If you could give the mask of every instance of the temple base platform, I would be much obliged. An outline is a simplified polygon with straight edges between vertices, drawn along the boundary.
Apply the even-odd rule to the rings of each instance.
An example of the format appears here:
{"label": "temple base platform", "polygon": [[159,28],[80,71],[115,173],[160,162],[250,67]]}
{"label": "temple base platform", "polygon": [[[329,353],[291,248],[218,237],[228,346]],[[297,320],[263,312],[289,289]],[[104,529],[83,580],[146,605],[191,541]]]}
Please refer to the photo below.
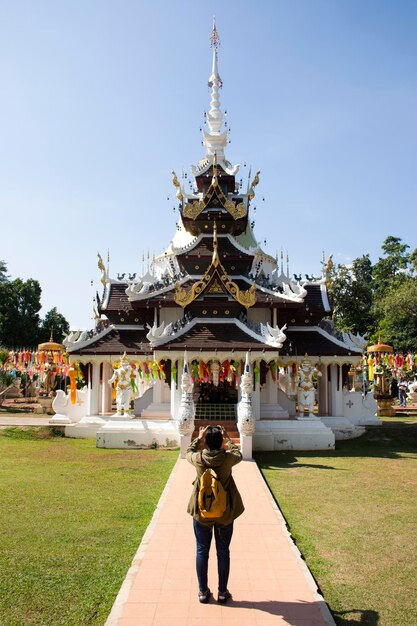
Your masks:
{"label": "temple base platform", "polygon": [[[256,420],[256,428],[253,438],[253,451],[298,450],[333,450],[337,440],[357,438],[365,432],[365,423],[356,424],[343,417],[314,417],[305,418],[274,419]],[[65,425],[65,436],[76,438],[95,438],[97,447],[120,449],[161,448],[181,448],[181,439],[174,419],[154,419],[128,418],[124,420],[110,416],[88,416],[76,423]],[[239,435],[237,431],[235,441],[239,444]],[[375,420],[371,425],[378,425],[381,421]],[[228,424],[228,429],[232,430]]]}
{"label": "temple base platform", "polygon": [[332,430],[328,427],[318,418],[314,419],[298,420],[299,419],[257,421],[255,433],[253,435],[253,451],[298,450],[332,450],[335,446],[335,436]]}
{"label": "temple base platform", "polygon": [[180,448],[180,436],[177,429],[176,424],[172,419],[166,420],[158,419],[154,420],[146,419],[138,419],[126,421],[114,421],[110,419],[96,431],[96,445],[100,448],[129,449],[152,448]]}

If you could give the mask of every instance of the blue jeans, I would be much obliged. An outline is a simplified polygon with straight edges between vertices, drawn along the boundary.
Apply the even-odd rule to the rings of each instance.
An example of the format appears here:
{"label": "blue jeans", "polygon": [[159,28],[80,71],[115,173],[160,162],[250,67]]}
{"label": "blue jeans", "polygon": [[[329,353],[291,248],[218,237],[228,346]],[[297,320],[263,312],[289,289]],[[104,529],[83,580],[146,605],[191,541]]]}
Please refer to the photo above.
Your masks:
{"label": "blue jeans", "polygon": [[229,547],[233,532],[233,523],[226,526],[215,525],[211,526],[204,525],[193,519],[194,532],[196,539],[196,568],[199,587],[200,592],[205,592],[208,588],[208,562],[213,530],[214,529],[217,556],[218,572],[218,588],[219,592],[226,592],[230,568],[230,556]]}

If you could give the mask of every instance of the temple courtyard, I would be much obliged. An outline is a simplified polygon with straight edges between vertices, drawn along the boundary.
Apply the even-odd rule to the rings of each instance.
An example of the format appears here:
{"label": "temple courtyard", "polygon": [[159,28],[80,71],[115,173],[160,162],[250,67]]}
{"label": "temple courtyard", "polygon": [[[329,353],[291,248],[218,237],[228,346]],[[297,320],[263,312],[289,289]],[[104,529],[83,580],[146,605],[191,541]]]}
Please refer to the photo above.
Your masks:
{"label": "temple courtyard", "polygon": [[[0,437],[3,506],[0,513],[2,547],[0,625],[21,624],[86,624],[114,626],[173,624],[286,624],[296,626],[327,624],[383,626],[411,626],[417,622],[414,590],[417,583],[415,537],[417,512],[415,471],[417,434],[414,419],[384,421],[384,427],[370,430],[361,439],[338,442],[335,451],[260,453],[234,470],[247,510],[237,522],[232,545],[232,570],[229,585],[234,600],[226,606],[198,604],[194,565],[194,542],[191,520],[185,511],[194,469],[178,457],[178,450],[97,450],[94,440],[66,440],[49,428],[12,427],[19,418],[3,416]],[[211,553],[210,586],[216,591],[215,552]]]}

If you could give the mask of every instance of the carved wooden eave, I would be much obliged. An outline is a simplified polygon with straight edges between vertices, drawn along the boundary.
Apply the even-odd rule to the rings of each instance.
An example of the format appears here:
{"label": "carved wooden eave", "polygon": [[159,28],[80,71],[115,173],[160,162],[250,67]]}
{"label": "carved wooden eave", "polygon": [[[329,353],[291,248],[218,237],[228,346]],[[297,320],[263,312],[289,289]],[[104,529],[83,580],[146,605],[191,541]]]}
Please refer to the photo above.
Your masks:
{"label": "carved wooden eave", "polygon": [[231,297],[247,309],[256,304],[256,285],[254,282],[249,289],[244,291],[230,278],[220,261],[217,250],[217,231],[215,223],[213,234],[213,246],[214,248],[212,261],[202,278],[192,285],[191,289],[187,291],[178,283],[175,286],[176,291],[175,300],[178,305],[184,308],[205,292],[210,293],[216,293],[223,292]]}
{"label": "carved wooden eave", "polygon": [[229,200],[222,190],[219,184],[217,174],[217,163],[216,158],[214,158],[213,165],[213,176],[210,186],[201,199],[188,202],[187,203],[183,211],[183,215],[188,218],[194,220],[201,214],[203,210],[209,206],[223,208],[232,216],[234,220],[240,219],[246,216],[246,209],[243,202],[236,202],[232,200]]}

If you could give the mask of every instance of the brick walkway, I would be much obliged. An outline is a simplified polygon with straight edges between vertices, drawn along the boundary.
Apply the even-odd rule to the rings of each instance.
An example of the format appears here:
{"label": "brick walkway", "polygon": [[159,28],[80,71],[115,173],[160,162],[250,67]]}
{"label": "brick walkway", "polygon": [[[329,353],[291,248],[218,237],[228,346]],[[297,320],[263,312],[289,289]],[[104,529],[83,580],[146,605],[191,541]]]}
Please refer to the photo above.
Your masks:
{"label": "brick walkway", "polygon": [[[229,587],[234,599],[225,605],[219,605],[212,598],[207,605],[198,603],[195,567],[195,543],[192,526],[192,518],[185,512],[195,474],[194,468],[184,460],[179,460],[172,473],[151,523],[148,528],[106,623],[106,626],[253,626],[269,625],[316,626],[335,625],[322,597],[318,593],[313,579],[287,531],[285,523],[270,494],[255,463],[242,462],[232,470],[246,508],[245,513],[236,520],[234,534],[231,545],[231,569]],[[209,565],[209,584],[212,591],[217,593],[217,577],[215,549],[213,540]]]}

